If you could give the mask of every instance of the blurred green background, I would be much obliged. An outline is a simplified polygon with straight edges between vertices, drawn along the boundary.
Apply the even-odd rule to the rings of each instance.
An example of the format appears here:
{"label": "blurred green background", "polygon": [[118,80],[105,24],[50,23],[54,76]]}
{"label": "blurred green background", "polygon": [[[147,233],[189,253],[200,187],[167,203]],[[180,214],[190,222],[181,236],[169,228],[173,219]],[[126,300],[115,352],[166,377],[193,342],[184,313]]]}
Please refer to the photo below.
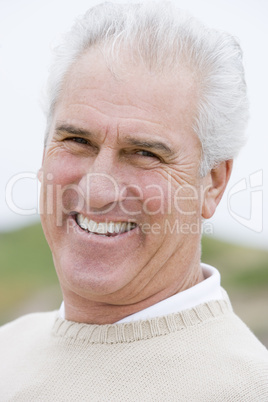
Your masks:
{"label": "blurred green background", "polygon": [[[0,234],[0,325],[12,320],[25,313],[36,311],[44,311],[59,308],[62,298],[60,289],[53,265],[51,254],[43,234],[40,223],[14,231]],[[221,273],[223,286],[227,291],[230,297],[235,311],[263,343],[268,347],[268,251],[253,249],[226,243],[210,238],[204,237],[202,243],[202,261],[217,267]]]}

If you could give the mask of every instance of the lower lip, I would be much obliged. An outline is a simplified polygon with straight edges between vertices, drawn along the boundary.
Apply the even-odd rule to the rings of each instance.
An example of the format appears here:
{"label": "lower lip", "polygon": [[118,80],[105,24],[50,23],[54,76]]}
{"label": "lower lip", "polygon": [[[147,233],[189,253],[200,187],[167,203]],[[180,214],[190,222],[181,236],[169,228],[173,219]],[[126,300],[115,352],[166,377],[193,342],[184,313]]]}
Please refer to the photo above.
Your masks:
{"label": "lower lip", "polygon": [[95,234],[87,231],[83,229],[78,225],[76,221],[75,216],[70,216],[69,219],[72,219],[75,223],[75,228],[74,228],[77,234],[82,235],[88,240],[101,243],[105,242],[106,244],[109,243],[109,244],[130,238],[133,235],[137,234],[139,230],[139,226],[137,226],[133,229],[132,230],[121,233],[119,233],[115,236],[108,236],[99,234]]}

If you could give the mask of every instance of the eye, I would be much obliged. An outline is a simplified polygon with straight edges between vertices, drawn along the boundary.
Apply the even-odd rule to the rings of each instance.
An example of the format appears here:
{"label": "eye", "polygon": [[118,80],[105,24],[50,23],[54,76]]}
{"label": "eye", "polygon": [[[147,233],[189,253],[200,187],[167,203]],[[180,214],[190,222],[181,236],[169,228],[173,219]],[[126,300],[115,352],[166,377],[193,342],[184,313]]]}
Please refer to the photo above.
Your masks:
{"label": "eye", "polygon": [[139,150],[141,151],[137,151],[136,154],[147,157],[156,158],[157,158],[157,156],[151,152],[149,151],[143,150]]}
{"label": "eye", "polygon": [[87,145],[88,143],[88,141],[83,138],[79,137],[69,137],[71,138],[67,138],[66,140],[73,141],[80,144],[84,144]]}

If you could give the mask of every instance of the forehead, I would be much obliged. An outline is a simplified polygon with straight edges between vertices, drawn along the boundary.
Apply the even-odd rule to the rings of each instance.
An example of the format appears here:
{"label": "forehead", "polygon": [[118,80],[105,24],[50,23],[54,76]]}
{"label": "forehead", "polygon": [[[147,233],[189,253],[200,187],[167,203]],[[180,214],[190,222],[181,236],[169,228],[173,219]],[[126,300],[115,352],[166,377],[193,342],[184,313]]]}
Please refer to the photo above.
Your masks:
{"label": "forehead", "polygon": [[71,122],[97,124],[102,128],[107,125],[135,131],[137,127],[156,126],[161,127],[163,132],[165,128],[174,132],[193,132],[192,128],[196,115],[198,96],[198,86],[193,73],[183,65],[179,70],[162,73],[155,73],[148,70],[143,63],[129,63],[126,54],[121,56],[120,63],[113,64],[111,70],[100,50],[96,49],[90,49],[78,59],[67,74],[64,81],[62,91],[56,107],[56,119],[63,121],[67,119]]}

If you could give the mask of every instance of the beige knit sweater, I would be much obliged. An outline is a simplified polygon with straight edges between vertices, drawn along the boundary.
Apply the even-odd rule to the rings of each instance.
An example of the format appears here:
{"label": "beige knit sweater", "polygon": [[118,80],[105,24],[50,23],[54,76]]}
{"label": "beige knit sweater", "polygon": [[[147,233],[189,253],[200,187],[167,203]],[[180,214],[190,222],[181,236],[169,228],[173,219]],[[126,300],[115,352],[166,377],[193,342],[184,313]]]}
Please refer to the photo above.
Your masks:
{"label": "beige knit sweater", "polygon": [[180,313],[133,323],[106,325],[88,325],[62,320],[56,312],[32,314],[23,317],[0,328],[0,401],[42,401],[46,402],[71,401],[142,401],[236,402],[268,402],[268,351],[254,336],[233,312],[228,299],[220,301],[213,301]]}

